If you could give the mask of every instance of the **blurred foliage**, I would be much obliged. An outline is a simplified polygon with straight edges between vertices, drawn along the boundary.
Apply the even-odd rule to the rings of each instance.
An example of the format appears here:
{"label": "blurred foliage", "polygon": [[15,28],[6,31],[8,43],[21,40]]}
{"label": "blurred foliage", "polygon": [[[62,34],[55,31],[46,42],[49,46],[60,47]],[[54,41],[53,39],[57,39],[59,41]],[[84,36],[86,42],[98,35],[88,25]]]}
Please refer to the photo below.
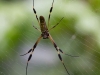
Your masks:
{"label": "blurred foliage", "polygon": [[96,13],[100,14],[100,0],[87,0],[88,2]]}
{"label": "blurred foliage", "polygon": [[[68,70],[71,75],[99,75],[100,73],[100,45],[100,31],[99,26],[100,28],[100,21],[99,23],[100,17],[100,0],[55,0],[54,4],[54,8],[52,14],[51,13],[50,27],[51,27],[57,23],[63,16],[64,18],[57,27],[50,31],[50,33],[58,46],[62,49],[65,53],[73,55],[78,55],[79,57],[78,58],[74,58],[61,54],[66,66]],[[36,30],[31,26],[34,25],[39,28],[39,26],[31,7],[32,7],[32,0],[27,1],[25,0],[0,0],[0,75],[25,75],[25,69],[28,56],[22,57],[20,57],[20,54],[23,54],[29,50],[34,44],[37,39],[41,34],[41,33]],[[66,71],[65,71],[61,62],[60,62],[55,49],[52,44],[50,40],[41,40],[38,45],[33,55],[33,57],[29,64],[28,73],[28,75],[42,75],[40,74],[47,75],[66,75]],[[35,1],[35,7],[37,11],[38,17],[42,14],[44,14],[43,16],[45,17],[47,22],[50,7],[52,2],[52,0],[39,0]]]}

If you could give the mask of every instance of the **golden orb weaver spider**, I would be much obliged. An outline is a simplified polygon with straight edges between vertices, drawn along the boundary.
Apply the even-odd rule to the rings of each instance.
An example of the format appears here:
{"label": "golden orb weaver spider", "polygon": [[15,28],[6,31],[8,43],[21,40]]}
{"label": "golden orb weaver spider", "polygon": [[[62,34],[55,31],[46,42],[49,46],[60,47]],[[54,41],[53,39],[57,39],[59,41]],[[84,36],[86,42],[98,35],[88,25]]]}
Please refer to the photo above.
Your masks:
{"label": "golden orb weaver spider", "polygon": [[61,21],[64,17],[55,25],[48,30],[49,26],[50,18],[53,7],[54,0],[53,0],[52,5],[50,9],[50,11],[48,19],[48,26],[46,25],[45,18],[42,16],[39,17],[39,20],[36,12],[36,11],[34,7],[34,0],[33,1],[33,11],[36,16],[36,18],[38,22],[39,26],[40,24],[40,29],[36,28],[38,27],[33,26],[35,29],[42,33],[34,45],[33,48],[32,48],[26,53],[20,56],[23,56],[29,53],[30,53],[27,63],[26,68],[26,75],[27,75],[28,62],[29,62],[32,57],[32,55],[34,51],[34,50],[41,39],[41,38],[46,39],[48,39],[49,38],[53,44],[58,54],[58,56],[63,65],[65,69],[68,74],[69,75],[70,75],[64,63],[60,54],[60,52],[66,55],[73,57],[77,57],[79,56],[74,56],[67,54],[64,53],[56,44],[50,34],[49,31],[57,26]]}

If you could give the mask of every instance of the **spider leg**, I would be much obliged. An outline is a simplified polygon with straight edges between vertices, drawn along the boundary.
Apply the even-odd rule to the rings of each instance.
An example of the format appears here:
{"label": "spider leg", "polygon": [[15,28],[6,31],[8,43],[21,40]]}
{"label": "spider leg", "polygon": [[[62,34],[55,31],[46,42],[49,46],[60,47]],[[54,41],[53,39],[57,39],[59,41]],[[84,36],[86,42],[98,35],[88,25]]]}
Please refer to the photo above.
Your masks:
{"label": "spider leg", "polygon": [[51,28],[50,27],[49,31],[54,28],[58,25],[59,25],[59,24],[62,20],[64,17],[58,22],[58,23]]}
{"label": "spider leg", "polygon": [[68,74],[69,75],[70,75],[63,61],[59,51],[59,46],[58,48],[50,34],[48,35],[50,36],[48,36],[51,41],[56,49],[58,54],[58,56],[63,65],[65,69]]}
{"label": "spider leg", "polygon": [[50,9],[50,11],[48,19],[48,29],[49,27],[50,18],[53,7],[54,0],[53,0],[52,5]]}
{"label": "spider leg", "polygon": [[23,56],[26,55],[32,51],[32,50],[31,48],[28,52],[22,55],[19,56]]}
{"label": "spider leg", "polygon": [[33,25],[34,28],[40,32],[41,32],[40,29],[39,29]]}
{"label": "spider leg", "polygon": [[[68,54],[64,53],[59,47],[57,47],[60,52],[68,56],[73,57],[78,57],[80,56],[75,56]],[[53,45],[55,43],[50,34],[50,37],[52,41]]]}
{"label": "spider leg", "polygon": [[[27,65],[26,65],[26,75],[27,75],[27,68],[28,68],[28,64],[31,58],[32,58],[32,54],[33,54],[34,50],[42,37],[42,36],[40,36],[34,45],[33,48],[29,50],[26,54],[20,56],[23,56],[29,53],[31,54],[29,55],[28,61],[27,61]],[[30,52],[31,52],[31,53]]]}
{"label": "spider leg", "polygon": [[[33,9],[34,13],[36,16],[36,18],[38,22],[39,23],[39,21],[36,11],[34,7],[34,0],[33,1]],[[39,24],[39,25],[40,25],[41,24]]]}
{"label": "spider leg", "polygon": [[[26,55],[32,51],[32,50],[31,48],[28,52],[22,55],[19,56],[23,56]],[[34,26],[33,26],[36,30],[41,31],[39,29]]]}
{"label": "spider leg", "polygon": [[75,56],[68,54],[64,53],[60,48],[59,50],[60,52],[68,56],[73,57],[78,57],[80,56]]}

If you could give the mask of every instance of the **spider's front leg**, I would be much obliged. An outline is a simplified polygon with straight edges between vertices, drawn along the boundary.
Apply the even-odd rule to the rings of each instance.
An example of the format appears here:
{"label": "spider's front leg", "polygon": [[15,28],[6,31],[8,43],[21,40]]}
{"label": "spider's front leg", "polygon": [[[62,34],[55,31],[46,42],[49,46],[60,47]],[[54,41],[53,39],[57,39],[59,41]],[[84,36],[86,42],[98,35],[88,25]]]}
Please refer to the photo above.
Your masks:
{"label": "spider's front leg", "polygon": [[36,10],[35,11],[34,4],[34,0],[33,1],[33,11],[35,15],[39,25],[40,25],[39,21]]}
{"label": "spider's front leg", "polygon": [[60,51],[59,46],[58,48],[50,34],[48,35],[50,36],[48,36],[51,41],[56,49],[58,54],[58,56],[63,65],[65,69],[68,74],[69,75],[70,75],[63,61],[59,51]]}
{"label": "spider's front leg", "polygon": [[32,57],[32,55],[34,51],[34,50],[42,37],[43,36],[40,36],[34,45],[32,49],[31,49],[26,53],[20,56],[23,56],[29,53],[30,53],[27,63],[26,70],[26,75],[27,75],[28,62],[29,62]]}
{"label": "spider's front leg", "polygon": [[53,6],[54,0],[53,0],[52,5],[50,9],[50,11],[48,19],[48,27],[49,29],[49,25],[51,13],[53,9]]}

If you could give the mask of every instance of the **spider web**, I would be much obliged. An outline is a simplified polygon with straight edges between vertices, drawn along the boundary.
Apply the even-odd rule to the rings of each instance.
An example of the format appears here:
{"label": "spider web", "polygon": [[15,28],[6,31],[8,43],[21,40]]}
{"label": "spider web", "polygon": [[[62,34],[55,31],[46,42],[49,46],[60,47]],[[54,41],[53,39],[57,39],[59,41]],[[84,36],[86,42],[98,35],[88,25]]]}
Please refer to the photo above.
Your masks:
{"label": "spider web", "polygon": [[[99,19],[97,14],[96,12],[92,10],[92,6],[88,5],[90,4],[84,0],[59,0],[55,0],[54,3],[54,8],[52,14],[51,13],[50,27],[54,26],[63,16],[64,18],[58,26],[50,31],[50,33],[59,48],[61,48],[65,53],[78,56],[80,57],[75,58],[71,57],[61,54],[61,55],[66,66],[70,74],[71,75],[99,75],[100,73],[100,67],[99,60],[100,54],[99,50],[100,44],[99,39],[100,41],[99,26]],[[31,26],[35,25],[38,29],[40,27],[39,26],[31,7],[32,7],[32,1],[30,0],[30,1],[10,2],[2,2],[2,6],[0,10],[0,30],[1,34],[0,41],[1,46],[0,47],[0,75],[25,75],[26,67],[27,60],[29,55],[22,57],[19,55],[26,53],[29,49],[33,47],[34,44],[38,38],[41,34],[41,33],[36,30]],[[68,75],[58,57],[56,50],[49,39],[44,40],[42,38],[41,40],[37,46],[33,54],[33,56],[29,63],[28,70],[28,75]],[[35,0],[35,8],[37,12],[38,17],[41,15],[45,17],[47,23],[47,21],[49,12],[52,2],[52,0],[48,1],[44,0],[45,1],[36,0],[38,1]]]}

